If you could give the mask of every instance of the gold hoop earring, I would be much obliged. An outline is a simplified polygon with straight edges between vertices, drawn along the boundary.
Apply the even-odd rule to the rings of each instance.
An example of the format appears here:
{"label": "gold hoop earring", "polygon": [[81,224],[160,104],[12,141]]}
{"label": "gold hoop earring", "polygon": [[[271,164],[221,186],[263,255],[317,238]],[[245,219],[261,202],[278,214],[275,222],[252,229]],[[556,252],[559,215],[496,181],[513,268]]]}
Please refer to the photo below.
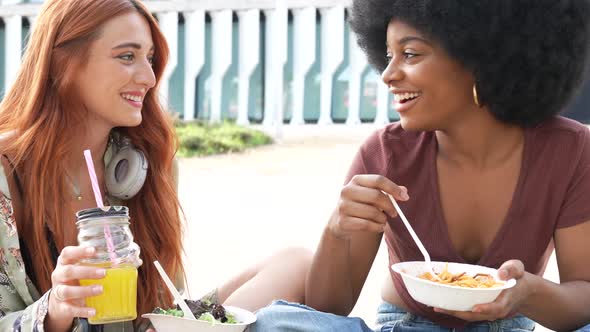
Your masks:
{"label": "gold hoop earring", "polygon": [[476,85],[474,82],[473,89],[473,96],[475,104],[479,107],[481,107],[481,104],[478,95]]}

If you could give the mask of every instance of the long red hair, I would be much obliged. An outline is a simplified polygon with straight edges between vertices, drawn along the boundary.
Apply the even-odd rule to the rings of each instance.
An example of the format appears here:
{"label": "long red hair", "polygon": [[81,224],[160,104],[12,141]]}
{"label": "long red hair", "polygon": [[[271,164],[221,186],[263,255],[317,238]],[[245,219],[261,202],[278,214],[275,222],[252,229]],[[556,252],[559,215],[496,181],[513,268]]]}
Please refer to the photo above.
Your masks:
{"label": "long red hair", "polygon": [[[44,4],[38,17],[15,82],[0,105],[0,133],[14,137],[4,142],[2,150],[12,158],[22,182],[25,207],[23,220],[16,221],[19,233],[32,253],[33,271],[39,290],[45,293],[51,286],[51,274],[54,269],[50,250],[47,245],[47,228],[51,230],[58,250],[67,245],[75,245],[65,233],[63,223],[75,220],[65,203],[69,201],[71,189],[66,182],[66,166],[64,162],[74,149],[70,138],[78,135],[86,113],[74,85],[74,74],[84,66],[91,44],[99,37],[101,26],[114,17],[136,11],[145,17],[150,26],[155,49],[153,69],[157,80],[161,79],[168,56],[167,43],[155,20],[143,4],[136,0],[47,0]],[[141,249],[141,257],[145,264],[139,269],[138,296],[138,313],[150,312],[155,306],[166,307],[172,305],[172,296],[163,287],[152,261],[159,260],[168,274],[172,276],[184,275],[182,264],[182,229],[180,208],[173,177],[173,161],[178,145],[171,119],[160,104],[156,86],[147,93],[142,111],[143,121],[138,127],[117,129],[130,138],[134,145],[145,153],[149,163],[147,179],[139,194],[125,203],[130,209],[132,232]]]}

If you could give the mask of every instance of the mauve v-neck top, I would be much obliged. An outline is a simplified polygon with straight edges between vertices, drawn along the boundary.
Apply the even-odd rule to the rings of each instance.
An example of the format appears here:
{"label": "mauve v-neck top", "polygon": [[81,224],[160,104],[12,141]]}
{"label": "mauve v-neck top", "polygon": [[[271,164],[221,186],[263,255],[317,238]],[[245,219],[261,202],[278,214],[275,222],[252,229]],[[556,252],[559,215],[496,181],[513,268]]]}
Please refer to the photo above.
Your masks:
{"label": "mauve v-neck top", "polygon": [[[502,225],[484,254],[476,264],[498,269],[504,262],[513,259],[520,259],[528,272],[542,276],[553,247],[553,236],[556,229],[570,227],[590,220],[590,133],[587,127],[577,122],[561,117],[556,117],[533,128],[526,128],[521,170],[510,208]],[[435,132],[405,132],[399,123],[392,123],[371,135],[358,151],[347,176],[345,184],[356,174],[380,174],[401,185],[408,187],[411,197],[418,198],[399,204],[434,261],[441,261],[466,263],[453,247],[444,218],[439,193],[436,164],[437,142]],[[385,233],[390,265],[399,262],[423,260],[423,257],[399,218],[390,218]],[[412,299],[399,275],[390,270],[392,280],[397,291],[411,312],[443,326],[454,328],[465,326],[467,322],[450,316],[437,313]]]}

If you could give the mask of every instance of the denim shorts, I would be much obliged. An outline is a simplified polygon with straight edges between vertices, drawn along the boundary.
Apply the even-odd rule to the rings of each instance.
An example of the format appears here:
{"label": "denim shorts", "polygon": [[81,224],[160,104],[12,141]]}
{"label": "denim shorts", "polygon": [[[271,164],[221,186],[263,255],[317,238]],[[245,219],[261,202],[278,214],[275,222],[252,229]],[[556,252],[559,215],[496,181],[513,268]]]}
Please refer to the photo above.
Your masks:
{"label": "denim shorts", "polygon": [[[289,332],[407,332],[431,331],[436,332],[454,332],[454,329],[443,327],[430,321],[407,312],[391,304],[383,302],[379,307],[377,315],[376,326],[371,329],[362,319],[355,317],[346,317],[317,311],[305,305],[283,301],[275,301],[270,306],[260,309],[257,313],[257,322],[250,327],[249,332],[272,332],[276,331]],[[462,331],[475,332],[499,331],[504,332],[511,331],[518,332],[534,330],[535,322],[523,316],[517,316],[513,318],[494,321],[468,324]]]}
{"label": "denim shorts", "polygon": [[469,323],[465,328],[459,329],[446,328],[426,319],[405,311],[404,310],[384,301],[378,308],[376,322],[376,327],[375,331],[384,332],[416,332],[420,331],[431,332],[452,332],[456,331],[475,332],[499,332],[512,331],[516,332],[525,331],[533,331],[535,327],[535,322],[523,316],[519,315],[512,318],[486,322]]}

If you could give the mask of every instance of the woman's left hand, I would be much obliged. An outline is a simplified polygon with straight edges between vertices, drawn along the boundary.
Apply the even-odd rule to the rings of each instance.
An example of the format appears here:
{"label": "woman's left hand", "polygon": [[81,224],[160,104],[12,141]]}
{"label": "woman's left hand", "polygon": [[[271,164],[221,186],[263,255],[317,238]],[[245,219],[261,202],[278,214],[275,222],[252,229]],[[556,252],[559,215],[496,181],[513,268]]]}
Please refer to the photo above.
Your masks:
{"label": "woman's left hand", "polygon": [[524,300],[528,298],[532,291],[530,284],[522,262],[518,260],[510,260],[503,264],[498,271],[498,275],[501,280],[508,280],[512,278],[516,279],[516,285],[509,289],[504,290],[496,299],[494,302],[490,303],[477,305],[470,311],[452,311],[435,308],[436,312],[442,313],[460,318],[467,321],[491,321],[506,318],[517,312],[519,307]]}

